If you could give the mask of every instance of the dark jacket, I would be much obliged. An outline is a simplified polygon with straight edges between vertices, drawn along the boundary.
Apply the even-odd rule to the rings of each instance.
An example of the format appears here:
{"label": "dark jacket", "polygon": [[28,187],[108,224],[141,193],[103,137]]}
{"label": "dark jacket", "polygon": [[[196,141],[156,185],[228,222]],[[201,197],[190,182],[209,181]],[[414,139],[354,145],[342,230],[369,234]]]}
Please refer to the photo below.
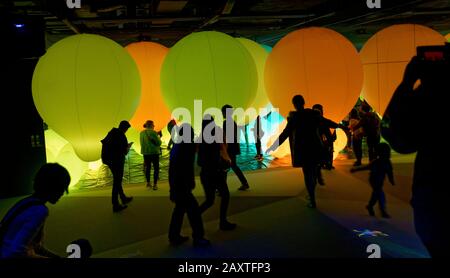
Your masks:
{"label": "dark jacket", "polygon": [[125,162],[125,157],[128,152],[128,142],[124,132],[117,128],[113,128],[102,141],[102,159],[103,163],[107,164]]}
{"label": "dark jacket", "polygon": [[174,145],[170,153],[169,170],[169,182],[171,198],[175,197],[184,196],[190,192],[195,186],[195,180],[194,167],[196,148],[196,144],[190,143],[179,143]]}
{"label": "dark jacket", "polygon": [[232,138],[232,142],[226,141],[227,135],[231,137],[231,133],[232,131],[227,130],[227,121],[226,119],[223,123],[223,128],[224,142],[227,143],[227,150],[229,155],[237,155],[241,153],[240,151],[239,136],[239,131],[237,125],[233,120],[232,124],[234,131]]}
{"label": "dark jacket", "polygon": [[291,111],[287,119],[288,123],[278,138],[280,146],[288,137],[290,145],[292,163],[293,167],[302,167],[306,165],[317,165],[321,160],[323,152],[323,147],[319,132],[319,127],[324,126],[331,128],[335,128],[339,125],[322,117],[319,112],[311,109],[305,109],[300,111]]}

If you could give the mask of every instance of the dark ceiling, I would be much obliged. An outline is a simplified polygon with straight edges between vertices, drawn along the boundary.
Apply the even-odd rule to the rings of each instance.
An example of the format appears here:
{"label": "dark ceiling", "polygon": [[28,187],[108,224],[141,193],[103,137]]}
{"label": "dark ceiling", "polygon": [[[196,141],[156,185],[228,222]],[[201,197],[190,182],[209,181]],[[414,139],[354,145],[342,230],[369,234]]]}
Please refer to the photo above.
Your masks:
{"label": "dark ceiling", "polygon": [[6,1],[1,0],[0,9],[19,14],[42,16],[46,22],[46,37],[48,46],[66,36],[76,33],[94,33],[106,36],[124,45],[139,40],[149,40],[158,42],[169,47],[181,38],[194,31],[213,30],[224,32],[234,36],[246,37],[273,46],[279,39],[292,30],[308,26],[321,26],[334,29],[348,38],[359,48],[375,32],[392,24],[405,23],[423,24],[445,34],[450,33],[450,0],[407,1],[403,0],[381,0],[381,9],[369,9],[365,0],[209,0],[168,0],[164,1],[152,0],[81,0],[81,9],[68,9],[65,0]]}

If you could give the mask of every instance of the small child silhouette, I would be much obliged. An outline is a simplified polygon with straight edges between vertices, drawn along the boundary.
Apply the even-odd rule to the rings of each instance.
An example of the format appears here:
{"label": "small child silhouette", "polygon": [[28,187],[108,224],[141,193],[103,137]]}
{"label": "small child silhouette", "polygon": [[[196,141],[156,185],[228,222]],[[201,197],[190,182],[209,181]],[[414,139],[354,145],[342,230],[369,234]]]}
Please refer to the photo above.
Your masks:
{"label": "small child silhouette", "polygon": [[352,173],[357,171],[366,170],[370,170],[370,174],[369,181],[373,191],[370,199],[368,204],[366,208],[371,216],[375,215],[373,208],[378,201],[382,217],[386,218],[390,218],[390,216],[386,210],[386,200],[385,195],[383,189],[384,179],[387,174],[389,180],[392,185],[395,185],[393,175],[393,169],[392,164],[390,160],[390,154],[391,150],[389,145],[385,143],[378,143],[376,150],[376,158],[367,165],[359,167],[355,167],[350,170]]}

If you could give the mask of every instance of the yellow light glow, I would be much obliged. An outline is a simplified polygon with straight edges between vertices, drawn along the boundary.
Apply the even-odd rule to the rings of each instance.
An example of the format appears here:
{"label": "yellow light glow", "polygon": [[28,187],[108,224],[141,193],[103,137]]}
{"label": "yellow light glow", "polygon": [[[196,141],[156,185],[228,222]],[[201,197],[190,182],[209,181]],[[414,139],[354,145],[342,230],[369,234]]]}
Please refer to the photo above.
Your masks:
{"label": "yellow light glow", "polygon": [[334,151],[333,155],[333,159],[337,159],[336,158],[339,154],[339,152],[343,150],[346,147],[348,140],[347,134],[341,129],[337,128],[339,129],[336,129],[336,137],[337,137],[333,145]]}
{"label": "yellow light glow", "polygon": [[[255,97],[258,83],[258,78],[255,63],[252,57],[245,47],[234,38],[226,34],[213,31],[193,32],[179,41],[170,49],[163,64],[161,74],[161,88],[165,102],[171,110],[182,107],[187,109],[193,117],[201,117],[193,120],[201,122],[203,111],[194,112],[194,100],[202,100],[202,110],[213,107],[220,109],[225,104],[229,104],[236,108],[240,107],[245,109],[251,104]],[[199,127],[194,124],[194,129],[198,132]]]}
{"label": "yellow light glow", "polygon": [[95,161],[100,158],[101,148],[100,141],[113,126],[117,126],[121,120],[130,120],[139,103],[140,95],[140,79],[138,70],[132,58],[122,46],[107,38],[97,35],[81,34],[64,38],[50,47],[45,55],[41,57],[34,71],[32,83],[32,91],[34,103],[39,113],[46,123],[60,135],[71,143],[78,157],[85,161]]}

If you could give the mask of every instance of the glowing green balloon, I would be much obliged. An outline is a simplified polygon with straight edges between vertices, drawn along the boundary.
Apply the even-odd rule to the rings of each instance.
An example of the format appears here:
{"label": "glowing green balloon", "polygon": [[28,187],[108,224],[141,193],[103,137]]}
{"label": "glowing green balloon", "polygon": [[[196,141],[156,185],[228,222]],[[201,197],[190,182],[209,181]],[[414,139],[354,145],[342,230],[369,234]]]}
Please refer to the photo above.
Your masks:
{"label": "glowing green balloon", "polygon": [[167,55],[162,67],[161,78],[162,93],[165,101],[171,110],[181,107],[188,109],[194,118],[194,99],[201,99],[203,110],[210,107],[220,108],[225,104],[229,104],[236,108],[240,107],[245,108],[251,104],[255,96],[258,84],[255,62],[244,46],[231,36],[222,33],[211,31],[206,31],[191,34],[183,38],[172,47]]}
{"label": "glowing green balloon", "polygon": [[[258,76],[258,85],[255,100],[251,103],[250,107],[256,109],[259,114],[260,109],[264,108],[269,104],[269,100],[266,94],[264,82],[264,77],[265,63],[268,56],[268,53],[262,46],[255,42],[245,38],[236,38],[248,51],[251,55],[256,65],[257,72]],[[254,118],[250,118],[246,117],[243,123],[246,124],[256,119],[256,114]],[[268,111],[265,112],[260,114],[266,115]]]}
{"label": "glowing green balloon", "polygon": [[124,48],[110,39],[96,35],[81,34],[68,37],[54,44],[39,61],[34,72],[32,86],[33,100],[41,116],[48,125],[64,138],[71,143],[78,157],[85,161],[94,161],[100,159],[101,145],[100,141],[113,126],[117,126],[121,120],[129,120],[133,115],[139,103],[140,97],[140,76],[134,61]]}

